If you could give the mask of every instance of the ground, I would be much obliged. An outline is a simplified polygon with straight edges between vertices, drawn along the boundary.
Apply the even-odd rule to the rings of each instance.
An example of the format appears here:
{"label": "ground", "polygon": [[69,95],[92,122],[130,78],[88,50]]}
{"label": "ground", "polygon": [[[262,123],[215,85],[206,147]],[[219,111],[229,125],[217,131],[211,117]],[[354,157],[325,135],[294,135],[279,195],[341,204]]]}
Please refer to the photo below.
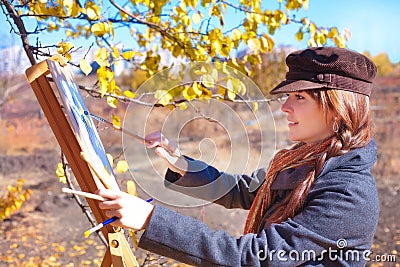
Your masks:
{"label": "ground", "polygon": [[[32,195],[20,210],[4,221],[0,223],[0,266],[99,266],[106,248],[95,234],[86,239],[83,236],[84,231],[91,227],[83,212],[72,198],[60,192],[64,185],[58,181],[55,172],[57,164],[60,160],[60,151],[53,135],[45,119],[43,119],[38,107],[29,91],[24,91],[24,97],[12,100],[0,111],[2,117],[0,121],[0,197],[6,192],[7,185],[15,184],[17,179],[24,178],[24,188],[28,188],[32,191]],[[400,181],[392,177],[385,177],[375,174],[380,199],[381,211],[379,222],[372,249],[374,258],[377,254],[383,259],[391,254],[396,257],[398,263],[380,262],[370,262],[369,266],[400,266],[400,232],[398,204],[400,200]],[[223,229],[234,235],[239,235],[242,231],[247,212],[236,210],[227,211],[216,205],[207,205],[199,208],[173,208],[179,212],[203,221],[214,229]],[[119,134],[114,132],[107,137],[107,143],[119,144],[120,140]],[[184,266],[167,259],[163,259],[164,265],[173,266]],[[144,251],[134,251],[141,263],[146,255]],[[121,148],[117,145],[113,145],[116,151]]]}

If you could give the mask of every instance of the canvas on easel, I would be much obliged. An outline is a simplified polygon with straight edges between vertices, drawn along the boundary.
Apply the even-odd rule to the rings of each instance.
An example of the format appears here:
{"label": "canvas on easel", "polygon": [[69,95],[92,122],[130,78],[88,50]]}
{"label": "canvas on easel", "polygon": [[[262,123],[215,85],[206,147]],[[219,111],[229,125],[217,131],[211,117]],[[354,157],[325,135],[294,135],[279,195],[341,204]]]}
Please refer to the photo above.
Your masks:
{"label": "canvas on easel", "polygon": [[[42,109],[61,148],[82,191],[93,193],[98,189],[103,188],[119,190],[113,171],[106,156],[102,143],[84,102],[79,93],[77,84],[74,79],[73,73],[67,65],[64,59],[60,56],[54,56],[35,65],[26,70],[26,75]],[[138,266],[136,259],[131,250],[122,230],[115,230],[111,225],[102,228],[102,232],[110,244],[103,259],[101,267],[110,266]],[[89,205],[97,222],[99,223],[107,219],[103,211],[99,208],[96,200],[86,199]],[[53,90],[46,76],[51,75],[56,85]],[[57,90],[60,100],[58,100],[54,90]]]}

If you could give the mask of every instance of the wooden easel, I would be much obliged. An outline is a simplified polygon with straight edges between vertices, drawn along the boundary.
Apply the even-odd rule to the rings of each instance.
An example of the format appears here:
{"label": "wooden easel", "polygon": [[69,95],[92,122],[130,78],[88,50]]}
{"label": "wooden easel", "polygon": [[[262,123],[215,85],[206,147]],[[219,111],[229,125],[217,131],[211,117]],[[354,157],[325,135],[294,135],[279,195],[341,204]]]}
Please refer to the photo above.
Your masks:
{"label": "wooden easel", "polygon": [[[56,87],[60,91],[59,85],[60,79],[65,79],[68,81],[63,81],[71,84],[78,88],[72,74],[71,70],[67,67],[64,59],[60,56],[54,56],[31,67],[26,70],[26,75],[31,86],[58,142],[71,168],[82,191],[94,193],[98,188],[119,189],[115,179],[113,173],[105,173],[105,177],[98,177],[98,175],[104,173],[104,170],[94,170],[95,164],[91,165],[90,158],[85,157],[85,161],[81,156],[81,152],[86,153],[87,148],[82,145],[82,141],[78,137],[71,124],[71,119],[61,107],[61,104],[57,97],[46,76],[51,75],[56,83]],[[139,266],[133,253],[123,233],[123,229],[115,230],[112,226],[108,225],[101,229],[107,240],[109,245],[102,262],[101,267],[112,266],[116,267],[133,266]],[[99,223],[107,219],[103,211],[99,209],[97,200],[87,199],[89,206],[93,213],[96,220]]]}

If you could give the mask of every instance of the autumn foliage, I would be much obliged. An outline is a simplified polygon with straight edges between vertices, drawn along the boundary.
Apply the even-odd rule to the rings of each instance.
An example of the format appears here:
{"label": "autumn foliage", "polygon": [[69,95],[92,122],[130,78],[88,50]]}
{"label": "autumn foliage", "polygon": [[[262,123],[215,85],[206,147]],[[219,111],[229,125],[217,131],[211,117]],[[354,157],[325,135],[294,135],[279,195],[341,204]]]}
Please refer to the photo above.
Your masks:
{"label": "autumn foliage", "polygon": [[7,188],[5,195],[1,196],[0,197],[0,222],[8,218],[16,211],[20,209],[24,202],[26,202],[28,198],[29,198],[31,194],[31,190],[29,189],[23,189],[23,185],[24,181],[23,179],[18,179],[16,185],[8,185]]}

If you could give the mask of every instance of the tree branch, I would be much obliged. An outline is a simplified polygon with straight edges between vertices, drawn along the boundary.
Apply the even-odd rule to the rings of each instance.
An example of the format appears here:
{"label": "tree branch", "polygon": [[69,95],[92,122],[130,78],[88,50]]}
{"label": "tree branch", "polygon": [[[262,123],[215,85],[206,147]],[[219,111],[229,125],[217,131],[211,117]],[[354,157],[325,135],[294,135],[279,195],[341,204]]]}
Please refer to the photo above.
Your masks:
{"label": "tree branch", "polygon": [[185,47],[186,48],[185,44],[180,41],[180,40],[176,38],[165,29],[154,23],[149,22],[142,19],[129,12],[117,4],[114,0],[110,0],[110,3],[119,10],[123,13],[141,23],[142,24],[146,25],[150,28],[155,30],[161,34],[163,36],[177,43],[183,49],[186,56],[190,58],[190,56],[186,51]]}
{"label": "tree branch", "polygon": [[27,38],[28,34],[21,18],[16,11],[14,7],[9,1],[5,0],[1,0],[1,2],[6,8],[9,15],[13,20],[19,31],[19,35],[21,36],[23,47],[26,53],[31,64],[34,65],[36,64],[36,61],[30,48],[28,37]]}

